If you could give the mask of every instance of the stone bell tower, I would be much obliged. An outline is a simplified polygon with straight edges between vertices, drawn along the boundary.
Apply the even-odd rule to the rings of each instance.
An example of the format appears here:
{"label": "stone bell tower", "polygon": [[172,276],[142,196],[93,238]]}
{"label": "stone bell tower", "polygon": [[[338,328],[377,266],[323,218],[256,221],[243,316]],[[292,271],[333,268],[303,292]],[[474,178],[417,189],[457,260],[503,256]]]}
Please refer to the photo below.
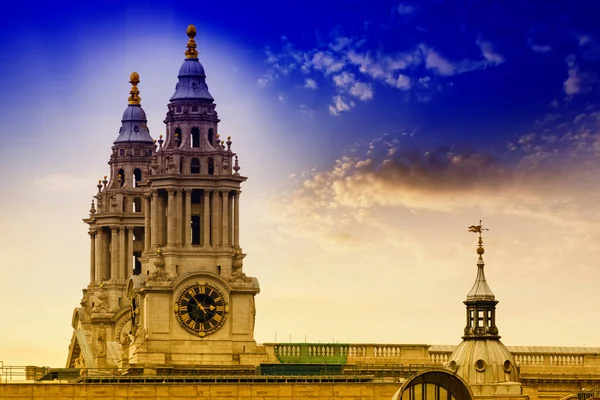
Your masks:
{"label": "stone bell tower", "polygon": [[131,89],[127,107],[122,118],[119,133],[113,144],[110,160],[110,176],[98,181],[98,191],[92,202],[89,217],[83,220],[89,225],[90,245],[90,282],[84,290],[80,308],[75,309],[72,322],[74,332],[70,346],[67,367],[103,368],[116,365],[122,342],[126,343],[131,326],[129,302],[126,295],[126,283],[131,276],[141,274],[141,265],[138,260],[144,249],[144,199],[148,191],[147,175],[152,171],[150,165],[155,153],[155,144],[148,130],[146,115],[141,105],[141,99],[137,86],[140,81],[139,75],[134,71],[130,77]]}
{"label": "stone bell tower", "polygon": [[[98,206],[86,221],[93,227],[92,246],[92,280],[83,298],[103,299],[106,307],[96,300],[91,309],[103,307],[103,325],[88,335],[87,342],[107,349],[106,364],[125,369],[182,369],[216,365],[256,365],[261,359],[254,339],[255,295],[259,293],[258,280],[245,275],[242,264],[245,256],[240,246],[239,237],[241,183],[247,179],[240,175],[237,155],[231,149],[231,139],[221,140],[218,131],[218,118],[213,97],[208,90],[204,68],[198,59],[195,40],[196,28],[191,24],[187,30],[189,39],[174,94],[170,99],[166,120],[166,136],[154,142],[149,135],[144,112],[139,105],[138,77],[132,73],[132,97],[111,157],[111,179],[99,183]],[[70,351],[69,362],[72,367],[78,362],[79,351]]]}
{"label": "stone bell tower", "polygon": [[186,31],[189,37],[185,59],[179,71],[175,92],[170,100],[166,117],[166,138],[161,137],[150,164],[149,189],[145,198],[145,229],[144,250],[140,258],[142,274],[131,276],[127,290],[132,308],[132,341],[129,351],[128,363],[131,368],[152,366],[179,367],[202,365],[254,364],[255,341],[253,336],[255,311],[254,297],[259,291],[258,280],[246,276],[242,269],[243,254],[239,241],[239,225],[240,185],[247,179],[240,175],[237,157],[231,150],[231,140],[221,141],[218,132],[218,118],[213,97],[208,90],[204,68],[199,61],[194,38],[197,31],[191,24]]}

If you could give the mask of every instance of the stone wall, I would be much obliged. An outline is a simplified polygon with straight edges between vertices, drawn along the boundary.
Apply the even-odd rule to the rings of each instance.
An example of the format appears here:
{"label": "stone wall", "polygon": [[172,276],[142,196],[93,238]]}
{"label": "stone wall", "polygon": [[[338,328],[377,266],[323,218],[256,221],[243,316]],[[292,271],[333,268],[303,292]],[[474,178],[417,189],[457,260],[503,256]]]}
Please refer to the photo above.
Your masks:
{"label": "stone wall", "polygon": [[55,383],[10,383],[0,385],[0,400],[34,399],[39,400],[149,400],[154,399],[159,400],[231,400],[235,399],[254,400],[275,400],[279,399],[292,400],[300,399],[329,400],[337,399],[358,400],[377,400],[382,399],[389,400],[400,387],[400,383],[288,383],[206,384],[80,384]]}

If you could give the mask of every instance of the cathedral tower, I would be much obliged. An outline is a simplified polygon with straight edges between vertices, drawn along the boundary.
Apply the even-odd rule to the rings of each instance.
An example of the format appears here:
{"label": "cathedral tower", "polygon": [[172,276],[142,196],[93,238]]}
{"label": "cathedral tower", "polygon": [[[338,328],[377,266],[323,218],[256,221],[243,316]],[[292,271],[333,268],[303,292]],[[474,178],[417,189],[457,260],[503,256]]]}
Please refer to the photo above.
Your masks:
{"label": "cathedral tower", "polygon": [[253,337],[255,312],[254,297],[259,291],[258,281],[243,273],[243,254],[239,241],[240,184],[247,179],[240,175],[237,155],[231,150],[232,140],[222,141],[217,130],[219,122],[213,98],[208,90],[204,68],[198,59],[195,40],[196,30],[192,24],[187,29],[188,43],[184,61],[179,71],[177,85],[168,105],[165,136],[154,142],[147,131],[145,114],[140,105],[137,73],[131,75],[131,95],[109,163],[111,176],[98,184],[97,210],[93,203],[90,218],[84,220],[90,225],[91,245],[91,277],[80,308],[76,310],[73,321],[74,333],[67,366],[85,363],[88,367],[115,366],[123,368],[188,368],[200,365],[256,364],[256,344]]}

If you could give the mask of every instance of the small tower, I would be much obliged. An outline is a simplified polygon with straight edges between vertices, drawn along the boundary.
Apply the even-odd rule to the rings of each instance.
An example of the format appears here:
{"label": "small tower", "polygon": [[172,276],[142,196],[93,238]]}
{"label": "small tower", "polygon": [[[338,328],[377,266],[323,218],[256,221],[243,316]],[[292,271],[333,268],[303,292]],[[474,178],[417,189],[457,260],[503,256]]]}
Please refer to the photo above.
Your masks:
{"label": "small tower", "polygon": [[466,309],[467,324],[464,330],[463,340],[451,355],[446,366],[448,370],[459,375],[471,385],[480,385],[473,390],[479,395],[508,394],[519,397],[523,391],[519,382],[519,374],[512,355],[501,341],[495,321],[495,315],[497,302],[485,278],[483,256],[484,252],[482,236],[483,227],[480,220],[480,224],[469,227],[469,232],[479,233],[477,252],[478,256],[476,280],[465,301]]}
{"label": "small tower", "polygon": [[161,135],[150,164],[151,173],[148,177],[148,196],[146,203],[144,253],[139,257],[142,275],[131,277],[126,292],[132,306],[132,341],[129,351],[128,365],[131,369],[152,367],[182,370],[200,365],[246,365],[252,369],[256,362],[254,334],[255,308],[254,296],[259,293],[258,280],[243,273],[244,254],[239,242],[241,184],[247,179],[240,175],[237,156],[231,149],[232,139],[220,140],[218,132],[219,121],[214,100],[208,89],[204,67],[198,59],[195,40],[196,28],[192,24],[187,28],[188,42],[184,60],[179,70],[175,91],[167,106],[165,138]]}
{"label": "small tower", "polygon": [[130,277],[141,273],[141,264],[138,260],[144,248],[145,210],[143,200],[148,190],[147,178],[154,155],[154,142],[148,130],[146,114],[141,106],[140,93],[137,86],[141,81],[137,71],[130,74],[131,87],[127,107],[123,114],[119,133],[113,144],[110,160],[110,175],[98,181],[98,191],[93,200],[89,217],[83,220],[89,225],[90,245],[90,281],[84,293],[80,308],[75,309],[72,324],[74,331],[66,367],[84,366],[91,368],[115,367],[121,358],[114,356],[120,352],[121,343],[127,342],[131,326],[129,304],[126,293],[126,285]]}
{"label": "small tower", "polygon": [[467,307],[467,324],[464,331],[463,339],[468,339],[476,337],[499,339],[498,330],[495,324],[495,316],[497,301],[485,279],[483,255],[485,251],[483,247],[482,235],[482,227],[480,221],[480,225],[470,227],[469,231],[479,233],[477,252],[479,256],[477,263],[478,270],[475,282],[472,288],[468,294],[467,299],[464,303]]}

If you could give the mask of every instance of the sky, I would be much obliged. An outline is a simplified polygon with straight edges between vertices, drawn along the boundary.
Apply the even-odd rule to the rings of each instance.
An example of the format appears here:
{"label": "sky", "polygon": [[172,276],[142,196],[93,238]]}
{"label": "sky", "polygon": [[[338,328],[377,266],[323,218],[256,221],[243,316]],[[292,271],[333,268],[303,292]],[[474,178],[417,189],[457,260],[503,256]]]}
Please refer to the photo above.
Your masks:
{"label": "sky", "polygon": [[487,280],[497,299],[497,324],[505,345],[600,346],[598,310],[600,238],[600,31],[596,19],[600,6],[588,1],[490,1],[443,0],[351,2],[306,0],[300,3],[236,2],[177,3],[149,1],[45,4],[37,7],[12,2],[0,16],[0,171],[4,179],[0,195],[0,358],[4,365],[64,365],[72,332],[71,317],[89,280],[89,241],[85,223],[97,180],[108,173],[107,163],[129,92],[129,73],[140,73],[139,88],[153,138],[165,132],[163,121],[184,55],[187,25],[196,24],[199,58],[206,70],[209,89],[216,100],[222,136],[231,135],[245,177],[241,202],[241,244],[245,253],[244,272],[260,280],[255,337],[259,343],[278,341],[459,344],[464,326],[464,301],[476,277],[476,237],[466,228],[483,220]]}

